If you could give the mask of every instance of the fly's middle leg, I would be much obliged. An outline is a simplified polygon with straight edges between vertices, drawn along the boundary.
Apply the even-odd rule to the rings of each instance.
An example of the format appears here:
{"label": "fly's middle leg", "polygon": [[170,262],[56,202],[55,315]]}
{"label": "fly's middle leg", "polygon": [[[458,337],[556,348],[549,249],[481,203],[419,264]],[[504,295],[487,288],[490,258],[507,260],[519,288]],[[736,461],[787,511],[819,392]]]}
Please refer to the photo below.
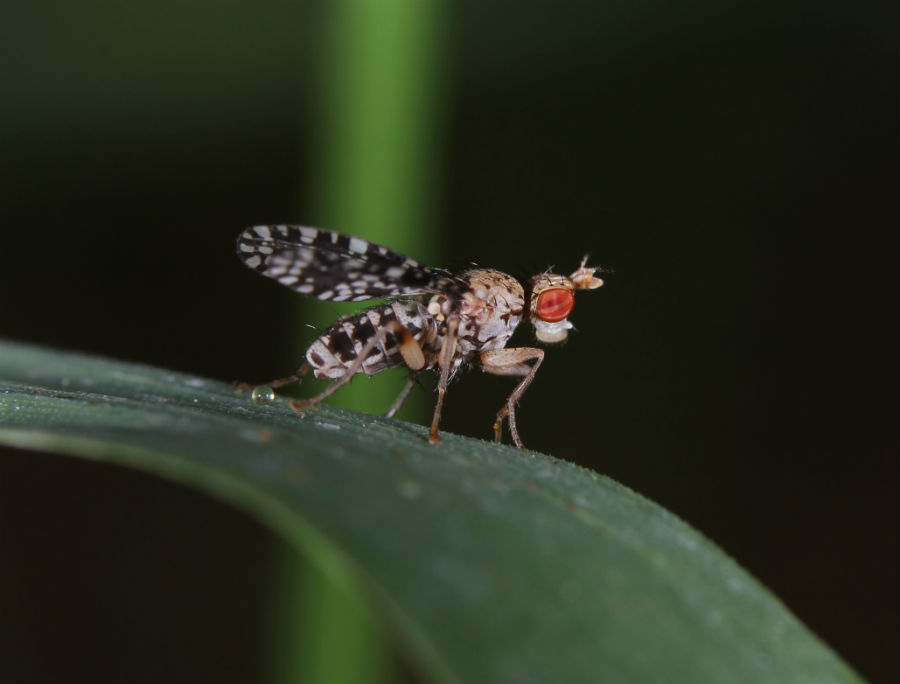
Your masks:
{"label": "fly's middle leg", "polygon": [[416,382],[418,374],[418,371],[411,371],[406,384],[400,394],[395,400],[388,411],[385,415],[388,418],[392,418],[401,407],[405,401],[409,393]]}
{"label": "fly's middle leg", "polygon": [[453,360],[457,345],[457,333],[459,326],[459,318],[454,316],[447,320],[447,330],[440,351],[439,360],[440,378],[438,384],[438,396],[429,435],[429,440],[432,444],[441,442],[438,432],[444,398],[449,381]]}

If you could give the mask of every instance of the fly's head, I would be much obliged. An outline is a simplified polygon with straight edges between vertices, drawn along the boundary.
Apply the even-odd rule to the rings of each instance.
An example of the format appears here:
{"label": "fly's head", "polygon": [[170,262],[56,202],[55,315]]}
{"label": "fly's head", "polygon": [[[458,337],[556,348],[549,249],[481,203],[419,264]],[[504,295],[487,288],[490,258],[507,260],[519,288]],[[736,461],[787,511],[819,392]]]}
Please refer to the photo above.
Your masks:
{"label": "fly's head", "polygon": [[537,339],[545,343],[555,343],[564,341],[573,325],[567,320],[574,306],[574,291],[594,289],[603,286],[603,281],[594,275],[596,268],[586,267],[587,256],[584,257],[579,268],[569,276],[546,273],[531,277],[530,284],[529,318],[534,326]]}

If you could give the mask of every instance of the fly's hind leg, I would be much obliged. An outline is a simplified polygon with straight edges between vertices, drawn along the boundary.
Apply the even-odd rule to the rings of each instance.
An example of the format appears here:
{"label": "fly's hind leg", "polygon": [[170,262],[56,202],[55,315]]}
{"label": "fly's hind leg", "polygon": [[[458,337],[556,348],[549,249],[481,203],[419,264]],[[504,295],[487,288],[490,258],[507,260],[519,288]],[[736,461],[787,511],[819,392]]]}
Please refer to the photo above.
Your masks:
{"label": "fly's hind leg", "polygon": [[[536,373],[544,358],[544,351],[536,348],[513,348],[485,351],[480,354],[481,367],[485,372],[497,375],[525,377],[508,397],[505,404],[498,412],[493,426],[495,442],[501,442],[503,419],[508,418],[511,435],[517,447],[522,448],[523,444],[518,433],[515,416],[515,407],[521,397],[534,378]],[[533,365],[529,365],[529,361],[534,361]]]}
{"label": "fly's hind leg", "polygon": [[311,366],[305,360],[295,374],[282,378],[277,379],[269,382],[252,384],[241,382],[234,383],[235,391],[242,392],[248,391],[260,386],[267,386],[274,389],[295,383],[299,383],[309,371]]}
{"label": "fly's hind leg", "polygon": [[[424,354],[419,344],[408,330],[397,321],[393,320],[379,327],[376,335],[370,338],[353,360],[346,368],[342,376],[335,379],[333,383],[320,393],[312,398],[290,402],[291,407],[297,410],[316,404],[331,395],[350,380],[356,374],[363,371],[363,364],[365,360],[378,344],[383,344],[387,334],[393,334],[397,342],[397,346],[406,366],[414,373],[424,368],[425,364]],[[410,390],[406,388],[391,409],[396,411]]]}

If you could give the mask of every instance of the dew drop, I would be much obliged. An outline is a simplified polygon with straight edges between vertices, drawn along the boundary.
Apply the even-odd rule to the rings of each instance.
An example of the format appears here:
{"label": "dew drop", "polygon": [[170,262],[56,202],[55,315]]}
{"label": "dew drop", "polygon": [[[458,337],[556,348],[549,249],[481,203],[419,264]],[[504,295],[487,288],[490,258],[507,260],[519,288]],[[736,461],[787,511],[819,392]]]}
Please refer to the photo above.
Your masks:
{"label": "dew drop", "polygon": [[252,391],[251,397],[253,402],[258,405],[268,405],[275,401],[275,393],[272,387],[263,385],[255,387]]}

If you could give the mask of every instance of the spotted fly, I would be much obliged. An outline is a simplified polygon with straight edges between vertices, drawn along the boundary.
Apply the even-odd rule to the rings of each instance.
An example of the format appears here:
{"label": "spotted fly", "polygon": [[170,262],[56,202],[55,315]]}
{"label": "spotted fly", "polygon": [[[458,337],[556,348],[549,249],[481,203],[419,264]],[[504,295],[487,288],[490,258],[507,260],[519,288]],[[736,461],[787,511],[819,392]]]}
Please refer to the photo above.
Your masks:
{"label": "spotted fly", "polygon": [[562,342],[573,326],[567,319],[574,306],[574,291],[600,288],[603,283],[584,260],[570,276],[543,272],[523,282],[497,270],[477,268],[457,274],[430,268],[383,246],[336,232],[294,225],[266,225],[247,228],[237,239],[237,253],[247,266],[304,295],[327,301],[361,301],[379,298],[391,300],[358,313],[340,317],[311,344],[296,374],[268,383],[275,388],[299,381],[312,369],[316,378],[332,379],[333,383],[315,397],[290,403],[296,410],[321,402],[360,372],[372,375],[388,368],[405,367],[409,373],[408,381],[386,415],[393,416],[405,400],[421,371],[438,372],[437,400],[430,429],[430,442],[440,442],[438,431],[444,397],[451,378],[463,367],[473,363],[488,373],[522,378],[498,412],[493,427],[495,441],[501,441],[503,420],[508,420],[511,436],[518,448],[523,446],[516,427],[515,408],[543,361],[544,350],[530,347],[505,348],[518,325],[525,319],[533,325],[538,341],[548,343]]}

